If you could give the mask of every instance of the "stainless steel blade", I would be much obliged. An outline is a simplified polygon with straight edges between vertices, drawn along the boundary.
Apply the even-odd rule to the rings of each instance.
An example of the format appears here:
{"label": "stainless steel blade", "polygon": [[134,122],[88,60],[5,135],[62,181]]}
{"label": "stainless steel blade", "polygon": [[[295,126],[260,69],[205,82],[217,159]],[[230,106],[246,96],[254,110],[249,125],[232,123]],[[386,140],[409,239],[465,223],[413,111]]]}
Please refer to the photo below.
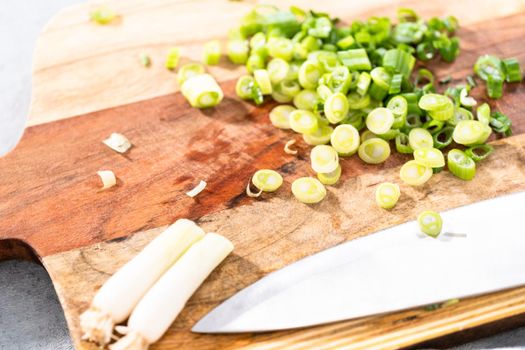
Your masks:
{"label": "stainless steel blade", "polygon": [[[421,236],[415,221],[403,224],[345,243],[303,259],[269,275],[241,291],[214,309],[194,326],[192,331],[203,333],[221,333],[254,332],[297,328],[406,309],[413,307],[500,290],[525,284],[525,191],[442,212],[444,222],[443,233],[438,239]],[[467,235],[451,235],[450,232]]]}

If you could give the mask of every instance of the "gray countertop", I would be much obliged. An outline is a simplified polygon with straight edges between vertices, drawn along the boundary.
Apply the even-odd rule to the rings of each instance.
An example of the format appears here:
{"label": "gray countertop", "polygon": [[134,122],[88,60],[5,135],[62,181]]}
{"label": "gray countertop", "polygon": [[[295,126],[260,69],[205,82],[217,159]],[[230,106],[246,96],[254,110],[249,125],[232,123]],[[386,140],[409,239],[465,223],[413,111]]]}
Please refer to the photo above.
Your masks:
{"label": "gray countertop", "polygon": [[[39,349],[60,350],[72,349],[72,344],[69,338],[64,317],[49,277],[43,267],[33,263],[18,261],[0,262],[0,350],[35,350]],[[0,78],[0,149],[7,144],[5,135],[16,133],[24,123],[30,96],[30,68],[32,52],[38,33],[50,17],[60,9],[68,5],[81,2],[77,0],[2,0],[0,11]],[[525,349],[525,327],[464,345],[458,346],[457,350],[510,348],[517,349]]]}

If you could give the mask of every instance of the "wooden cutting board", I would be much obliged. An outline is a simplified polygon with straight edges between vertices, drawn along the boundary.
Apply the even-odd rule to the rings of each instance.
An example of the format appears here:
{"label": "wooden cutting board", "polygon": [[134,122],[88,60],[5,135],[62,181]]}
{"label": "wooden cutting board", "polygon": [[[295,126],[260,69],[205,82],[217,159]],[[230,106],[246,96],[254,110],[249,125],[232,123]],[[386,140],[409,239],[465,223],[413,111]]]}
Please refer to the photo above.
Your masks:
{"label": "wooden cutting board", "polygon": [[[49,272],[65,312],[74,342],[78,349],[96,349],[94,345],[81,342],[77,318],[106,279],[170,223],[184,216],[195,220],[208,231],[215,231],[232,239],[236,249],[197,292],[163,339],[151,349],[231,349],[235,348],[352,349],[386,349],[397,348],[525,313],[525,287],[463,300],[456,305],[430,312],[418,309],[299,330],[261,334],[217,335],[191,334],[192,325],[226,298],[271,272],[304,257],[340,243],[414,218],[424,208],[442,210],[525,189],[525,89],[523,84],[506,85],[504,98],[490,104],[513,119],[515,136],[494,142],[496,154],[479,166],[478,174],[472,182],[463,182],[446,171],[436,175],[424,187],[414,188],[402,185],[402,199],[393,211],[379,210],[374,202],[375,185],[385,180],[398,182],[398,167],[408,158],[397,154],[380,166],[366,166],[355,157],[343,160],[343,180],[336,186],[328,188],[328,198],[318,205],[309,206],[296,202],[290,194],[290,183],[298,177],[312,174],[308,164],[309,148],[296,135],[273,128],[266,118],[272,103],[256,108],[239,100],[234,93],[235,80],[243,70],[224,61],[209,70],[225,88],[225,101],[214,109],[203,111],[190,108],[177,90],[175,75],[165,70],[162,63],[169,46],[181,46],[186,60],[199,60],[202,43],[213,38],[226,38],[227,31],[253,6],[253,2],[161,0],[108,1],[122,16],[115,24],[99,27],[87,21],[92,4],[70,7],[56,16],[41,34],[34,56],[33,99],[26,132],[17,148],[0,161],[0,258],[32,258],[40,261]],[[454,64],[435,62],[427,64],[439,78],[452,74],[454,84],[464,80],[479,54],[490,53],[505,57],[516,56],[524,66],[525,4],[518,0],[499,1],[496,7],[491,0],[452,2],[441,0],[392,4],[385,0],[377,0],[360,3],[341,0],[319,3],[312,0],[297,2],[303,7],[329,12],[345,21],[375,15],[394,15],[398,6],[414,7],[422,16],[454,14],[464,25],[460,31],[462,54]],[[245,197],[244,189],[255,169],[276,168],[285,178],[284,186],[276,193],[255,199]],[[135,145],[125,156],[114,153],[100,142],[112,132],[124,133]],[[112,169],[118,177],[118,186],[101,192],[96,170]],[[203,178],[209,185],[195,200],[184,195]],[[282,152],[286,140],[298,139],[299,156],[295,157]],[[141,67],[138,58],[142,52],[152,56],[152,68]],[[484,101],[484,87],[477,87],[473,95]],[[432,274],[433,261],[423,262]],[[284,7],[288,2],[274,0]]]}

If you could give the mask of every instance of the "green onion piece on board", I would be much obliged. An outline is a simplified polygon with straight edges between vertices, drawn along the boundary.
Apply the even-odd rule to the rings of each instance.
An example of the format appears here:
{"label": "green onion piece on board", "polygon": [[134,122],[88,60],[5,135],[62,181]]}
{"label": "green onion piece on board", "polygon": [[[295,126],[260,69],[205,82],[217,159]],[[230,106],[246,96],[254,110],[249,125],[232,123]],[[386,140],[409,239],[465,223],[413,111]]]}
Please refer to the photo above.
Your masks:
{"label": "green onion piece on board", "polygon": [[165,67],[170,70],[173,70],[177,68],[180,58],[180,49],[176,47],[175,48],[171,48],[168,52],[165,64]]}
{"label": "green onion piece on board", "polygon": [[454,131],[454,127],[450,126],[446,127],[445,127],[433,135],[433,139],[434,147],[438,149],[442,149],[450,145],[453,139],[452,136]]}
{"label": "green onion piece on board", "polygon": [[351,35],[349,35],[337,41],[337,45],[340,49],[345,50],[349,49],[354,45],[355,41],[354,37]]}
{"label": "green onion piece on board", "polygon": [[316,115],[310,111],[298,109],[292,112],[289,116],[289,121],[291,129],[299,133],[303,134],[307,134],[314,133],[318,129],[319,125],[318,119]]}
{"label": "green onion piece on board", "polygon": [[339,164],[338,167],[333,172],[327,173],[317,173],[317,177],[322,184],[327,185],[332,185],[336,184],[339,180],[342,172],[342,168]]}
{"label": "green onion piece on board", "polygon": [[299,109],[313,111],[315,106],[318,102],[319,100],[319,96],[316,91],[307,89],[300,91],[297,95],[294,96],[293,100],[293,104]]}
{"label": "green onion piece on board", "polygon": [[359,71],[364,70],[371,70],[372,66],[365,49],[350,49],[352,50],[341,51],[337,52],[337,55],[342,64],[352,71],[359,70]]}
{"label": "green onion piece on board", "polygon": [[390,83],[392,78],[392,74],[386,69],[382,67],[375,67],[370,73],[370,75],[374,84],[378,85],[381,88],[388,91],[390,87]]}
{"label": "green onion piece on board", "polygon": [[311,61],[305,61],[301,66],[299,72],[299,83],[306,89],[314,89],[317,87],[319,79],[320,79],[323,73],[322,69],[318,63]]}
{"label": "green onion piece on board", "polygon": [[361,135],[360,137],[361,143],[367,140],[374,138],[378,138],[378,136],[369,130],[365,130]]}
{"label": "green onion piece on board", "polygon": [[447,165],[450,172],[460,179],[468,181],[473,179],[475,175],[476,171],[476,166],[474,160],[469,157],[462,151],[458,149],[453,149],[448,152],[447,159]]}
{"label": "green onion piece on board", "polygon": [[486,103],[484,103],[478,107],[476,111],[476,115],[478,120],[484,124],[489,126],[491,119],[491,114],[490,106]]}
{"label": "green onion piece on board", "polygon": [[272,86],[268,72],[266,69],[257,69],[253,72],[255,81],[257,83],[260,88],[263,95],[268,95],[272,93]]}
{"label": "green onion piece on board", "polygon": [[275,107],[271,110],[269,114],[269,118],[272,124],[276,127],[282,129],[290,129],[290,125],[289,118],[291,113],[297,109],[289,105],[280,105]]}
{"label": "green onion piece on board", "polygon": [[469,148],[465,150],[465,154],[469,157],[476,162],[478,162],[488,157],[494,150],[494,149],[491,145],[485,144],[481,144],[483,145],[478,145],[470,147]]}
{"label": "green onion piece on board", "polygon": [[435,49],[431,43],[423,42],[424,43],[419,43],[416,48],[416,54],[418,59],[422,61],[427,61],[432,59],[435,55]]}
{"label": "green onion piece on board", "polygon": [[307,134],[303,134],[303,140],[308,144],[314,146],[319,145],[323,145],[329,143],[334,129],[331,126],[327,125],[321,125],[315,132]]}
{"label": "green onion piece on board", "polygon": [[477,86],[477,85],[473,77],[469,75],[466,79],[467,79],[467,81],[468,85],[472,88]]}
{"label": "green onion piece on board", "polygon": [[510,83],[519,82],[522,80],[522,75],[520,66],[518,60],[515,58],[510,58],[502,60],[506,75],[506,81]]}
{"label": "green onion piece on board", "polygon": [[321,101],[326,101],[333,93],[331,89],[328,86],[324,85],[318,85],[318,86],[316,90],[317,94],[318,94]]}
{"label": "green onion piece on board", "polygon": [[432,211],[424,211],[418,215],[417,221],[421,232],[433,238],[437,238],[440,234],[442,229],[442,223],[443,225],[442,219],[439,213]]}
{"label": "green onion piece on board", "polygon": [[205,70],[204,66],[198,63],[188,63],[182,66],[181,66],[177,73],[177,81],[179,85],[181,85],[187,80],[192,77],[197,75],[204,74]]}
{"label": "green onion piece on board", "polygon": [[370,74],[366,72],[362,72],[359,76],[359,80],[358,78],[356,93],[363,97],[367,92],[371,82],[371,78]]}
{"label": "green onion piece on board", "polygon": [[412,149],[416,150],[420,148],[431,148],[433,145],[433,140],[432,136],[428,130],[421,128],[415,128],[410,131],[408,136],[409,138],[409,143]]}
{"label": "green onion piece on board", "polygon": [[219,63],[221,56],[221,43],[217,40],[213,40],[206,42],[203,47],[203,62],[208,65],[215,65]]}
{"label": "green onion piece on board", "polygon": [[256,54],[266,59],[268,55],[268,50],[266,44],[266,35],[262,32],[258,32],[250,39],[249,44],[252,54]]}
{"label": "green onion piece on board", "polygon": [[455,110],[453,102],[449,100],[449,104],[444,109],[429,111],[428,114],[432,119],[440,121],[447,121],[451,119],[454,115]]}
{"label": "green onion piece on board", "polygon": [[273,192],[280,188],[283,182],[282,176],[277,172],[273,170],[267,169],[263,169],[256,171],[252,178],[252,182],[255,187],[261,191],[266,192]]}
{"label": "green onion piece on board", "polygon": [[414,151],[410,145],[409,143],[409,139],[407,135],[403,133],[399,133],[396,137],[395,139],[395,143],[397,152],[404,154],[412,154]]}
{"label": "green onion piece on board", "polygon": [[415,58],[409,53],[405,51],[398,49],[389,49],[383,57],[383,67],[392,69],[394,71],[401,74],[406,78],[409,78],[415,64]]}
{"label": "green onion piece on board", "polygon": [[240,39],[235,39],[229,41],[227,45],[227,53],[228,57],[232,63],[237,64],[244,64],[247,62],[249,55],[249,45],[248,41]]}
{"label": "green onion piece on board", "polygon": [[400,92],[401,92],[403,77],[403,75],[401,74],[394,74],[390,82],[389,90],[389,94],[396,94]]}
{"label": "green onion piece on board", "polygon": [[402,181],[412,186],[418,186],[422,185],[428,181],[431,177],[433,173],[432,168],[420,164],[414,160],[410,160],[403,165],[400,170],[400,177]]}
{"label": "green onion piece on board", "polygon": [[459,122],[456,126],[453,133],[453,138],[456,143],[464,145],[482,144],[487,140],[490,135],[492,131],[490,127],[477,120],[465,120]]}
{"label": "green onion piece on board", "polygon": [[430,119],[422,125],[422,128],[427,130],[428,131],[432,134],[436,133],[442,129],[445,125],[445,122],[437,120],[431,119]]}
{"label": "green onion piece on board", "polygon": [[477,102],[473,97],[469,96],[468,97],[468,92],[466,88],[462,88],[460,92],[460,104],[465,107],[472,107],[476,105],[478,103]]}
{"label": "green onion piece on board", "polygon": [[282,94],[283,94],[291,98],[295,97],[295,96],[301,92],[301,88],[298,82],[296,81],[286,80],[284,80],[279,83],[276,86]]}
{"label": "green onion piece on board", "polygon": [[414,151],[414,160],[420,164],[427,167],[436,168],[440,168],[445,166],[445,160],[443,154],[439,149],[433,148],[419,148]]}
{"label": "green onion piece on board", "polygon": [[442,110],[448,107],[451,102],[449,98],[443,95],[431,93],[422,96],[420,99],[418,104],[420,108],[426,111],[431,111]]}
{"label": "green onion piece on board", "polygon": [[487,81],[489,76],[498,77],[503,80],[505,76],[503,63],[500,59],[494,56],[489,55],[485,55],[479,57],[474,66],[474,71],[482,80]]}
{"label": "green onion piece on board", "polygon": [[495,112],[491,117],[490,121],[490,125],[495,132],[500,133],[507,137],[512,135],[512,123],[510,119],[505,115],[499,112]]}
{"label": "green onion piece on board", "polygon": [[394,121],[391,127],[393,129],[398,129],[404,126],[406,121],[406,118],[408,110],[408,104],[406,99],[403,96],[399,95],[394,97],[389,100],[386,107],[393,113],[394,117]]}
{"label": "green onion piece on board", "polygon": [[101,6],[96,9],[90,13],[90,17],[91,21],[98,23],[96,24],[104,25],[108,24],[114,20],[117,16],[114,10],[106,6]]}
{"label": "green onion piece on board", "polygon": [[319,180],[309,177],[303,177],[295,180],[292,184],[292,192],[298,201],[307,204],[314,204],[319,202],[323,200],[326,196],[326,190],[323,184]]}
{"label": "green onion piece on board", "polygon": [[403,132],[408,132],[413,129],[419,127],[421,127],[423,124],[419,115],[415,114],[408,114],[406,118],[405,125],[403,128]]}
{"label": "green onion piece on board", "polygon": [[391,128],[394,122],[394,114],[389,108],[380,107],[372,110],[368,115],[366,119],[366,125],[369,130],[378,135],[388,132]]}
{"label": "green onion piece on board", "polygon": [[140,63],[146,68],[151,66],[151,58],[146,54],[142,54],[138,57],[140,58]]}
{"label": "green onion piece on board", "polygon": [[397,203],[401,194],[399,186],[397,184],[385,182],[379,185],[376,190],[375,195],[375,199],[378,206],[385,209],[390,209],[394,207]]}
{"label": "green onion piece on board", "polygon": [[371,164],[378,164],[384,162],[390,155],[390,147],[388,142],[382,139],[378,138],[373,138],[363,142],[358,149],[358,154],[361,159],[366,163]]}
{"label": "green onion piece on board", "polygon": [[266,65],[265,59],[261,56],[256,54],[250,54],[246,62],[246,69],[251,73],[258,69],[264,69]]}
{"label": "green onion piece on board", "polygon": [[455,126],[461,121],[469,120],[473,120],[474,118],[473,113],[468,110],[464,108],[460,107],[454,109],[453,117],[447,120],[447,124],[454,126]]}
{"label": "green onion piece on board", "polygon": [[487,85],[487,93],[490,98],[497,99],[501,98],[503,93],[503,80],[504,79],[499,76],[491,75],[488,76]]}
{"label": "green onion piece on board", "polygon": [[358,131],[353,125],[347,124],[342,124],[337,126],[334,130],[331,135],[331,145],[337,152],[341,156],[348,156],[353,154],[357,151],[360,144],[360,136]]}
{"label": "green onion piece on board", "polygon": [[208,74],[201,74],[189,78],[181,85],[181,92],[193,107],[200,108],[206,108],[215,106],[221,102],[223,98],[223,91],[212,76]]}
{"label": "green onion piece on board", "polygon": [[294,46],[293,42],[289,39],[281,37],[271,37],[268,41],[267,46],[269,55],[275,58],[280,58],[286,61],[291,61],[293,57],[293,52]]}
{"label": "green onion piece on board", "polygon": [[269,75],[272,84],[277,84],[286,79],[289,72],[290,66],[287,61],[280,58],[274,58],[268,62],[267,68]]}
{"label": "green onion piece on board", "polygon": [[327,98],[324,104],[324,110],[325,116],[329,122],[334,124],[339,122],[343,120],[347,116],[349,109],[349,104],[346,96],[340,92],[331,95]]}
{"label": "green onion piece on board", "polygon": [[324,145],[319,145],[314,147],[313,147],[310,154],[311,166],[314,171],[318,173],[329,173],[335,171],[339,163],[339,157],[337,152],[332,146]]}
{"label": "green onion piece on board", "polygon": [[255,81],[253,77],[248,75],[245,75],[238,78],[236,85],[236,93],[241,99],[248,100],[253,98],[253,88]]}
{"label": "green onion piece on board", "polygon": [[361,110],[369,106],[371,102],[370,97],[371,96],[367,95],[362,96],[356,93],[357,92],[352,92],[347,96],[349,104],[349,108],[353,110]]}

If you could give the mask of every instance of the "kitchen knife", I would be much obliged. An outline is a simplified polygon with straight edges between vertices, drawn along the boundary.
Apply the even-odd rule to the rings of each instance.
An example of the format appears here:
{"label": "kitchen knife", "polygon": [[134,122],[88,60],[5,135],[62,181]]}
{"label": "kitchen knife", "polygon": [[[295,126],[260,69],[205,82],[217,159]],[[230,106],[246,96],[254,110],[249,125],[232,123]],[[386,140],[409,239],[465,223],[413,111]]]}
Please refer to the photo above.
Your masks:
{"label": "kitchen knife", "polygon": [[525,214],[525,191],[449,210],[441,214],[444,222],[443,232],[436,240],[419,233],[417,222],[413,221],[389,228],[368,236],[350,241],[308,257],[272,273],[236,294],[213,310],[195,325],[191,331],[202,333],[222,333],[255,332],[289,329],[322,324],[365,316],[396,311],[419,306],[496,291],[525,284],[525,229],[523,218]]}

